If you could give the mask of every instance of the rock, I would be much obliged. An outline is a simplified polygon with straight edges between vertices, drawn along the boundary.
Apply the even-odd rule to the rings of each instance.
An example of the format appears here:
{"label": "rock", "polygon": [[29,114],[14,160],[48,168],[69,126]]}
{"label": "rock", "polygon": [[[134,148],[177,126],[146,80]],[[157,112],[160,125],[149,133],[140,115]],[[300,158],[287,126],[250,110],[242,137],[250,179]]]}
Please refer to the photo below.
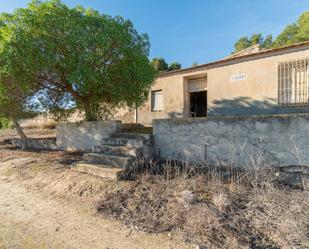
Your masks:
{"label": "rock", "polygon": [[298,189],[303,189],[303,178],[302,173],[293,173],[283,172],[280,172],[276,173],[276,179],[278,183]]}
{"label": "rock", "polygon": [[184,206],[188,206],[195,202],[195,196],[193,192],[188,190],[185,190],[181,192],[177,198],[178,202],[184,205]]}

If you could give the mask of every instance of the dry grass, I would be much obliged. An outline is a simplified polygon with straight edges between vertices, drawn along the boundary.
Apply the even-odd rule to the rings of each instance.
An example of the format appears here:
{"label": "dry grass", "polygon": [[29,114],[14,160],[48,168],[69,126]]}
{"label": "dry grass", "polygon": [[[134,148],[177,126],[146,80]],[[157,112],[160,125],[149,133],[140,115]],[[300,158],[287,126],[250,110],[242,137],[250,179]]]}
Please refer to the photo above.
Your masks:
{"label": "dry grass", "polygon": [[22,128],[29,129],[55,129],[57,124],[57,122],[55,120],[51,119],[46,119],[40,118],[42,119],[32,119],[26,120],[23,122],[22,123]]}
{"label": "dry grass", "polygon": [[49,192],[51,196],[57,197],[93,207],[102,215],[121,220],[128,226],[150,233],[156,233],[167,232],[181,234],[185,241],[207,248],[257,248],[262,249],[281,248],[286,249],[295,248],[304,249],[309,248],[309,192],[277,184],[275,172],[256,165],[244,171],[239,171],[232,167],[223,169],[219,168],[210,169],[190,167],[185,164],[175,164],[171,162],[164,164],[148,161],[140,168],[136,169],[129,174],[135,176],[135,181],[114,182],[70,171],[69,166],[73,161],[81,159],[80,155],[74,155],[61,152],[24,152],[3,147],[0,151],[0,158],[30,158],[29,164],[22,163],[18,166],[12,167],[8,173],[23,179],[29,188]]}
{"label": "dry grass", "polygon": [[227,171],[218,168],[206,171],[202,174],[195,175],[189,167],[172,168],[170,163],[158,171],[158,165],[155,166],[157,174],[141,173],[136,181],[128,188],[106,193],[98,205],[98,212],[106,216],[120,219],[128,225],[140,230],[155,233],[171,231],[181,232],[185,240],[206,248],[301,248],[309,248],[309,192],[287,188],[276,183],[274,171],[254,167],[245,171],[230,171],[227,178]]}

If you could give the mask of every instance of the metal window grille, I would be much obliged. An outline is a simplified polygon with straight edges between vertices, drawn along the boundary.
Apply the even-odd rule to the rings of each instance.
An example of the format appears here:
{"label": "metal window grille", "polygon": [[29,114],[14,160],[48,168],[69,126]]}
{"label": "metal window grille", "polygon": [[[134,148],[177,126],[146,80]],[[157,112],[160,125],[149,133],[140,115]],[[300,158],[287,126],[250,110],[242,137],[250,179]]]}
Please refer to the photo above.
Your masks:
{"label": "metal window grille", "polygon": [[309,89],[308,80],[308,59],[301,59],[299,60],[284,62],[278,64],[278,100],[279,104],[284,105],[301,105],[308,104],[308,87]]}
{"label": "metal window grille", "polygon": [[197,79],[192,79],[188,81],[188,92],[192,92],[205,91],[207,88],[207,78],[201,78]]}

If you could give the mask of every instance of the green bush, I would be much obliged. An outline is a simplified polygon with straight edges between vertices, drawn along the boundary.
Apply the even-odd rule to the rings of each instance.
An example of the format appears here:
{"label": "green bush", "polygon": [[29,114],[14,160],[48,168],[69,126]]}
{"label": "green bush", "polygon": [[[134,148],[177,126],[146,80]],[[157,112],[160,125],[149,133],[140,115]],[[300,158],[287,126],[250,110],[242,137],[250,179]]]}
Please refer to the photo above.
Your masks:
{"label": "green bush", "polygon": [[0,129],[11,128],[12,126],[12,122],[9,120],[5,118],[1,117],[0,118]]}

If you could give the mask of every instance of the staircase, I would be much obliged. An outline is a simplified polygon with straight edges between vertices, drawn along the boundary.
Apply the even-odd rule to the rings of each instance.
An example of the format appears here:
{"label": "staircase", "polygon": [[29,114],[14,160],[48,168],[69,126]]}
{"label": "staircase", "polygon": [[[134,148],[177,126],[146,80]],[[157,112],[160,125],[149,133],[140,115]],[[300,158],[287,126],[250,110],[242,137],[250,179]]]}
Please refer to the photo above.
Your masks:
{"label": "staircase", "polygon": [[110,135],[110,137],[103,140],[101,145],[92,147],[92,152],[88,153],[84,153],[83,157],[83,161],[79,162],[72,166],[72,169],[75,171],[86,173],[114,180],[119,180],[124,170],[132,165],[136,159],[143,157],[147,157],[152,155],[153,141],[152,135],[148,134],[124,133],[115,133]]}

